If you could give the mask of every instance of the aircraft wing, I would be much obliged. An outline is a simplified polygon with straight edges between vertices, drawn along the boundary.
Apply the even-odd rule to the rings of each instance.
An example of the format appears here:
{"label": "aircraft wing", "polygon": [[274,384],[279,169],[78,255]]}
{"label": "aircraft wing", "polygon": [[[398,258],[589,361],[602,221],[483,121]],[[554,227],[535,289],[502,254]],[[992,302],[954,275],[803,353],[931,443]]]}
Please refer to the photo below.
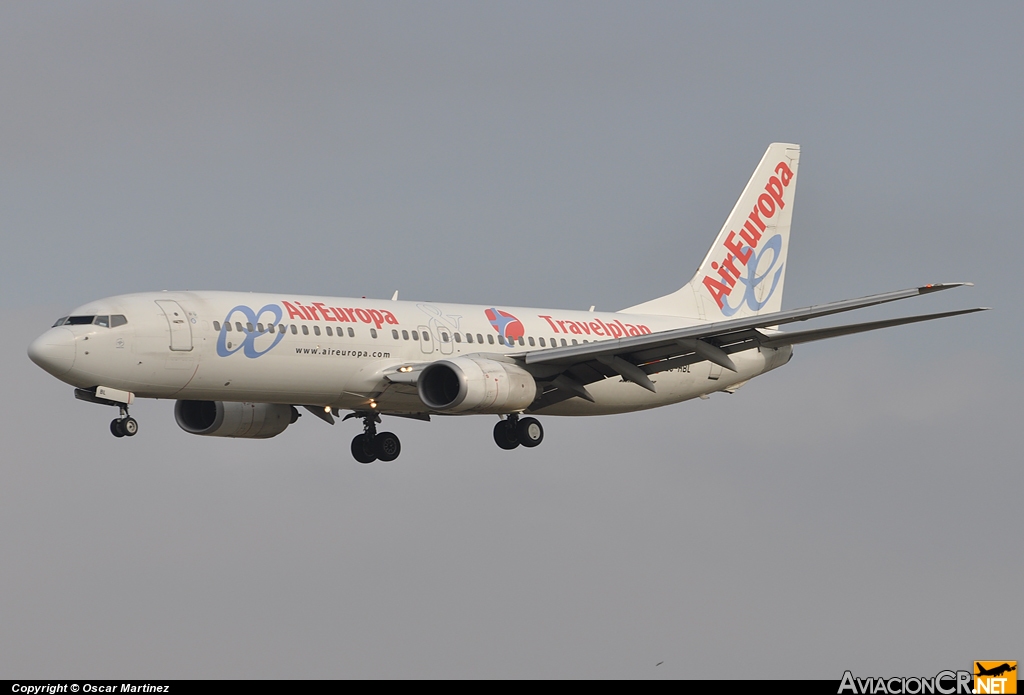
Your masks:
{"label": "aircraft wing", "polygon": [[719,322],[707,323],[643,335],[533,351],[515,357],[540,380],[550,383],[535,410],[575,396],[593,401],[585,385],[610,377],[620,376],[652,391],[656,390],[648,375],[707,360],[736,372],[729,354],[757,347],[777,347],[984,310],[980,308],[786,333],[760,330],[967,285],[972,283],[947,283],[931,285],[808,307]]}

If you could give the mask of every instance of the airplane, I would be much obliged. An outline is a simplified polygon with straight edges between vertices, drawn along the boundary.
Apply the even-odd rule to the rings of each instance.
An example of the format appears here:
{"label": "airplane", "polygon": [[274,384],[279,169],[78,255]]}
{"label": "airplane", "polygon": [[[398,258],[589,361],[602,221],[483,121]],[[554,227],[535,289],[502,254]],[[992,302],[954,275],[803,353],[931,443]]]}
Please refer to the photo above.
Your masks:
{"label": "airplane", "polygon": [[162,291],[115,296],[84,304],[63,317],[28,346],[30,360],[74,389],[77,399],[120,409],[109,428],[114,437],[135,436],[139,425],[127,410],[136,398],[175,399],[174,416],[181,429],[195,435],[261,439],[278,435],[298,419],[300,407],[332,425],[337,417],[362,419],[363,431],[351,443],[352,456],[361,463],[396,460],[402,450],[399,437],[377,430],[382,415],[430,420],[431,416],[483,414],[498,415],[492,436],[502,450],[538,447],[545,435],[539,416],[590,416],[639,411],[739,389],[751,379],[789,363],[796,344],[986,310],[981,307],[829,327],[783,331],[780,326],[972,284],[962,283],[933,284],[797,309],[781,310],[800,150],[797,144],[771,143],[690,282],[673,293],[614,312],[450,304],[391,300],[209,291]]}
{"label": "airplane", "polygon": [[1009,663],[1004,663],[998,666],[988,669],[981,666],[979,662],[975,662],[977,673],[974,675],[981,676],[990,676],[997,677],[1009,672],[1016,670],[1016,665],[1011,666]]}

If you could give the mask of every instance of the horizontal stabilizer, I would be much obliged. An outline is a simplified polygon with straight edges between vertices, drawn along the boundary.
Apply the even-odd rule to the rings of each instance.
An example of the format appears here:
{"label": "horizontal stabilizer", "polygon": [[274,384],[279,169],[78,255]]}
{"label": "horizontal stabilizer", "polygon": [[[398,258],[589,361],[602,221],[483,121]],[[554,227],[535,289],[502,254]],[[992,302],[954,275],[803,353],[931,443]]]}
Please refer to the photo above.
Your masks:
{"label": "horizontal stabilizer", "polygon": [[773,334],[760,341],[760,347],[775,348],[837,337],[902,325],[926,321],[989,310],[988,306],[970,309],[904,317],[893,319],[844,325],[833,327],[792,332]]}

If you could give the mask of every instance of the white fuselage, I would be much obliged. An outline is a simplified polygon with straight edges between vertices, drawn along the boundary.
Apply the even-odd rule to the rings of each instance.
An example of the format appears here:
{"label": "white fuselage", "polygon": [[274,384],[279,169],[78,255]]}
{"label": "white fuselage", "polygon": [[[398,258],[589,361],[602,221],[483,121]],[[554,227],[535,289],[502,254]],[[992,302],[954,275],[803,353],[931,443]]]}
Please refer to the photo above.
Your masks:
{"label": "white fuselage", "polygon": [[[53,327],[33,344],[34,355],[41,355],[47,371],[81,389],[101,386],[128,391],[141,398],[281,403],[361,410],[373,399],[379,413],[430,413],[411,388],[380,391],[381,375],[401,364],[414,365],[471,354],[516,355],[549,347],[578,344],[654,332],[702,323],[696,318],[399,301],[208,291],[125,294],[93,302],[76,309],[72,316],[126,316],[126,324],[111,327],[93,324],[65,325]],[[787,362],[792,352],[789,347],[772,350],[753,349],[734,354],[735,373],[705,361],[651,376],[657,387],[656,393],[616,377],[588,385],[595,402],[573,397],[538,411],[550,415],[590,415],[626,412],[656,407],[727,389]],[[501,329],[516,338],[505,342]]]}

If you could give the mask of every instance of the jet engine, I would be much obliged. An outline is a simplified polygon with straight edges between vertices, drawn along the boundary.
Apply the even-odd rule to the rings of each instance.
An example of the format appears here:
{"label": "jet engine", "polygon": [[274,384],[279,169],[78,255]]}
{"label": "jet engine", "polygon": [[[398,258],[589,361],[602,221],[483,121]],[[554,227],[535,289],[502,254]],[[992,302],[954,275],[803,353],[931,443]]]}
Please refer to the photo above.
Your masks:
{"label": "jet engine", "polygon": [[539,395],[538,386],[532,375],[517,365],[480,357],[465,356],[434,362],[424,368],[416,382],[420,400],[434,411],[450,413],[508,413],[521,411],[528,407]]}
{"label": "jet engine", "polygon": [[270,438],[279,434],[298,419],[299,414],[295,407],[290,405],[260,403],[178,400],[175,405],[174,411],[176,423],[185,431],[196,435],[245,438]]}

